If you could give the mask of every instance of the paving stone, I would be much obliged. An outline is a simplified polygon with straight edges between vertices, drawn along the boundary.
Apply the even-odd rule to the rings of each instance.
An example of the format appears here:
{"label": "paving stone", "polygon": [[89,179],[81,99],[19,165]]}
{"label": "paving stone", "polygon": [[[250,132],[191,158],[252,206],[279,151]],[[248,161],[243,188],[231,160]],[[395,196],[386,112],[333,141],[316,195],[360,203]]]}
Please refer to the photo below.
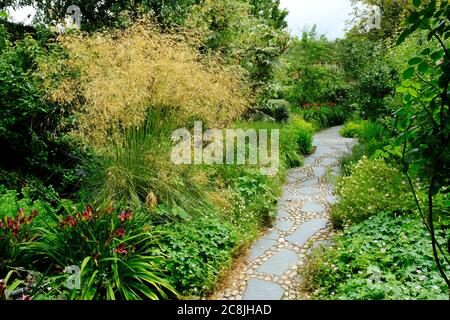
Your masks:
{"label": "paving stone", "polygon": [[309,166],[315,163],[316,159],[314,156],[309,156],[305,158],[304,161],[304,166]]}
{"label": "paving stone", "polygon": [[313,219],[303,224],[293,233],[285,238],[290,242],[299,246],[303,246],[308,240],[311,237],[320,230],[325,228],[327,225],[327,219]]}
{"label": "paving stone", "polygon": [[326,166],[328,166],[337,162],[337,159],[333,158],[326,158],[322,160],[321,165],[325,167]]}
{"label": "paving stone", "polygon": [[275,215],[279,218],[285,218],[289,217],[289,213],[284,209],[285,208],[279,207],[277,211],[277,215]]}
{"label": "paving stone", "polygon": [[307,177],[307,173],[303,171],[288,171],[287,176],[295,180],[301,179],[305,179]]}
{"label": "paving stone", "polygon": [[294,223],[293,221],[289,220],[277,220],[276,225],[275,223],[275,228],[276,228],[282,231],[286,232],[290,230],[293,227]]}
{"label": "paving stone", "polygon": [[274,246],[277,242],[276,240],[270,239],[261,238],[252,248],[250,251],[249,259],[252,261],[256,259],[266,252],[268,250]]}
{"label": "paving stone", "polygon": [[284,291],[278,284],[271,282],[263,280],[255,279],[249,279],[246,289],[244,293],[243,300],[279,300],[283,297]]}
{"label": "paving stone", "polygon": [[314,167],[312,168],[314,173],[315,177],[320,177],[324,176],[325,172],[325,168],[323,167]]}
{"label": "paving stone", "polygon": [[309,186],[305,187],[301,187],[299,190],[300,193],[307,195],[314,195],[320,192],[319,190],[313,187],[308,187]]}
{"label": "paving stone", "polygon": [[268,233],[263,236],[264,239],[274,240],[277,241],[280,236],[278,232],[274,230]]}
{"label": "paving stone", "polygon": [[318,178],[312,178],[306,181],[302,182],[300,188],[303,187],[309,187],[314,186],[318,184]]}
{"label": "paving stone", "polygon": [[316,202],[311,201],[305,203],[302,209],[303,212],[312,213],[320,213],[325,211],[325,208]]}
{"label": "paving stone", "polygon": [[256,271],[263,273],[272,275],[276,275],[280,276],[286,272],[290,267],[295,266],[298,260],[298,256],[295,252],[290,250],[285,249],[278,252],[273,255],[263,264]]}

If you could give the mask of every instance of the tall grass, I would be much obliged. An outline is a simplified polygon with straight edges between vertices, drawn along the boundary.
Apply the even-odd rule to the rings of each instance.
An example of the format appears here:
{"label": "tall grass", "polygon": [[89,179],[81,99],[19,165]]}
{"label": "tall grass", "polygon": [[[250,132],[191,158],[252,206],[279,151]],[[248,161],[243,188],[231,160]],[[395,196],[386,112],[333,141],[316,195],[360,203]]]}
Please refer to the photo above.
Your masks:
{"label": "tall grass", "polygon": [[86,187],[97,202],[102,204],[115,203],[122,203],[130,205],[136,208],[152,210],[159,204],[183,208],[189,212],[207,210],[210,206],[204,194],[205,186],[201,184],[201,179],[197,179],[200,168],[189,166],[177,166],[172,163],[170,158],[171,150],[171,134],[176,125],[173,112],[165,110],[151,110],[145,123],[142,127],[123,130],[123,141],[117,141],[108,146],[108,151],[97,156],[93,162],[88,164],[88,183]]}

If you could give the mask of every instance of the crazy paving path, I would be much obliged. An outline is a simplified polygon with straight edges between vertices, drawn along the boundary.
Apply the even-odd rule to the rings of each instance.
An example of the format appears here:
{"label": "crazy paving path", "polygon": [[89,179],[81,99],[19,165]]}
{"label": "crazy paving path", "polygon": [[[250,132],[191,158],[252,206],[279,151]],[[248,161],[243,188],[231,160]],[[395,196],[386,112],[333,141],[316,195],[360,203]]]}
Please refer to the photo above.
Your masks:
{"label": "crazy paving path", "polygon": [[350,151],[356,140],[344,138],[338,134],[341,127],[334,127],[315,134],[313,145],[317,147],[316,153],[305,158],[304,167],[293,169],[288,172],[287,183],[283,188],[283,193],[278,205],[277,218],[274,226],[251,248],[245,268],[233,277],[228,288],[217,294],[215,298],[219,299],[244,300],[290,300],[298,298],[299,277],[297,272],[299,267],[303,264],[305,256],[309,254],[312,249],[320,245],[328,245],[331,231],[329,220],[330,207],[337,201],[334,192],[334,187],[329,177],[338,173],[338,160],[341,155]]}

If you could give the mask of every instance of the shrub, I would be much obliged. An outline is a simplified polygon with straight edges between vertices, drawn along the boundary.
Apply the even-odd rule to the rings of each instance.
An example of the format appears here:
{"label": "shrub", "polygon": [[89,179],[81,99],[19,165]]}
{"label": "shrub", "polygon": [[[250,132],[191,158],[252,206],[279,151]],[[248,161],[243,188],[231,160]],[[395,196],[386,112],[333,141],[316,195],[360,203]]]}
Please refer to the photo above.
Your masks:
{"label": "shrub", "polygon": [[355,225],[347,229],[342,236],[337,237],[335,246],[331,249],[315,250],[301,272],[305,280],[303,288],[312,293],[314,299],[359,300],[375,300],[448,299],[448,293],[447,288],[435,265],[428,233],[418,217],[408,215],[396,216],[389,213],[381,213],[376,216],[372,217],[360,224]]}
{"label": "shrub", "polygon": [[[36,177],[43,180],[48,184],[52,184],[60,191],[73,191],[72,181],[68,181],[67,177],[73,177],[79,163],[76,156],[82,155],[73,141],[65,136],[66,131],[61,129],[60,125],[64,118],[66,109],[57,104],[51,103],[46,99],[48,92],[43,84],[49,81],[39,71],[38,65],[62,58],[63,54],[58,46],[51,44],[45,46],[28,34],[13,42],[5,41],[3,49],[0,53],[0,111],[2,115],[0,122],[0,147],[2,154],[0,161],[0,171],[16,172],[20,178],[18,182],[10,180],[7,175],[1,175],[0,182],[11,188],[17,188],[27,181]],[[57,82],[63,71],[59,70],[52,79],[53,83]]]}
{"label": "shrub", "polygon": [[346,113],[342,107],[338,106],[333,107],[324,105],[314,108],[303,109],[299,112],[305,120],[314,124],[319,128],[326,128],[343,124],[346,118]]}
{"label": "shrub", "polygon": [[347,138],[354,138],[359,137],[363,129],[367,124],[369,122],[361,120],[359,121],[351,121],[346,123],[339,133],[343,136]]}
{"label": "shrub", "polygon": [[343,156],[340,161],[341,173],[346,176],[350,175],[353,166],[361,159],[365,156],[369,158],[375,157],[377,152],[384,149],[391,141],[391,133],[385,126],[377,122],[365,121],[358,121],[354,122],[350,122],[342,129],[341,134],[351,135],[358,138],[358,144],[354,146],[351,154]]}
{"label": "shrub", "polygon": [[414,206],[406,177],[405,177],[395,168],[386,163],[383,159],[371,160],[363,157],[352,170],[350,176],[344,178],[338,183],[336,192],[339,198],[339,202],[332,211],[332,219],[335,226],[340,227],[345,224],[358,223],[381,211],[392,212],[403,212],[412,210]]}

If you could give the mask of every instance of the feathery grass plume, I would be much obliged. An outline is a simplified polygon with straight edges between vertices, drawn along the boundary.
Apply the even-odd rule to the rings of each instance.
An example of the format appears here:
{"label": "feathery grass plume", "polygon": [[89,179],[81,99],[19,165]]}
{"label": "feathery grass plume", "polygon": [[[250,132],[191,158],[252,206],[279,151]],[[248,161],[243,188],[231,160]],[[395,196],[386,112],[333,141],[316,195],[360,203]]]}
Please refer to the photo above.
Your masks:
{"label": "feathery grass plume", "polygon": [[104,147],[111,140],[121,140],[121,134],[124,129],[139,127],[144,123],[149,106],[155,109],[172,108],[178,110],[180,124],[192,119],[202,119],[206,124],[218,127],[224,126],[240,116],[246,109],[250,102],[248,85],[244,82],[239,66],[223,66],[217,57],[200,55],[195,48],[195,41],[181,33],[161,33],[156,25],[147,23],[138,23],[124,30],[98,32],[90,35],[82,34],[62,35],[59,40],[68,53],[68,57],[63,63],[73,70],[72,75],[63,79],[58,87],[51,92],[50,96],[52,100],[75,106],[77,128],[74,133],[85,141],[99,148]]}

